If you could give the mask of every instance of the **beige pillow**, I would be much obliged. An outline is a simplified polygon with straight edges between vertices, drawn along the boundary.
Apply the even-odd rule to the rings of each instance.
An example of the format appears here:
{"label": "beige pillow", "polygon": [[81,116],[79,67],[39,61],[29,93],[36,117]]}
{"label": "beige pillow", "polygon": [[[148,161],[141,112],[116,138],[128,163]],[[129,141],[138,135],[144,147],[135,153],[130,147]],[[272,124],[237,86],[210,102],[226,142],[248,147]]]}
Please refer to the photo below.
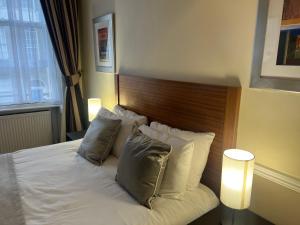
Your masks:
{"label": "beige pillow", "polygon": [[171,135],[167,133],[163,133],[144,125],[138,127],[141,132],[151,138],[155,139],[172,146],[172,152],[169,157],[161,186],[160,185],[159,195],[163,197],[178,199],[182,198],[187,188],[187,182],[191,167],[191,162],[193,154],[194,146],[193,142],[186,141],[178,137]]}
{"label": "beige pillow", "polygon": [[155,122],[151,122],[150,127],[158,130],[164,133],[168,133],[175,136],[179,137],[185,140],[194,142],[194,150],[192,159],[191,168],[188,180],[188,184],[187,186],[189,190],[190,190],[198,186],[202,176],[202,174],[206,165],[211,145],[216,134],[210,132],[204,133],[197,133],[189,131],[179,130],[181,129],[172,128],[166,125]]}
{"label": "beige pillow", "polygon": [[148,121],[146,116],[140,115],[132,111],[128,110],[125,109],[118,105],[115,105],[113,111],[118,115],[127,118],[127,119],[136,121],[138,125],[143,125],[143,124],[147,125]]}
{"label": "beige pillow", "polygon": [[121,122],[121,127],[119,131],[115,141],[112,148],[112,154],[118,158],[119,158],[122,152],[127,139],[130,135],[131,134],[133,129],[137,126],[137,121],[133,120],[135,119],[130,119],[120,115],[118,115],[114,113],[103,107],[99,110],[98,115],[102,115],[100,116],[110,119],[115,119],[115,120],[119,119],[123,122]]}
{"label": "beige pillow", "polygon": [[92,163],[98,166],[102,164],[109,154],[115,139],[120,128],[121,120],[113,120],[101,117],[99,114],[92,122],[89,127],[82,141],[78,151],[78,154]]}
{"label": "beige pillow", "polygon": [[116,181],[134,198],[141,204],[151,209],[151,202],[157,195],[164,172],[167,160],[171,150],[171,146],[163,143],[157,140],[152,139],[138,131],[129,137],[125,145],[124,150],[119,160],[116,178]]}

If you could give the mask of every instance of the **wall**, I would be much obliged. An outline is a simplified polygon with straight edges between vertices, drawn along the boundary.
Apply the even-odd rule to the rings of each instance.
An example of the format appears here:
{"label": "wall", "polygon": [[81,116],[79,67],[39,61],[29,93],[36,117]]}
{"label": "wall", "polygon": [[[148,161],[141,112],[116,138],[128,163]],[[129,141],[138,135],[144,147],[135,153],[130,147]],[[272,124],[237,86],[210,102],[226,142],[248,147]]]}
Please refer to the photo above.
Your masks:
{"label": "wall", "polygon": [[[279,171],[293,177],[300,179],[300,94],[275,90],[249,89],[249,85],[258,0],[225,1],[215,0],[191,0],[187,1],[177,0],[117,0],[113,1],[105,0],[81,0],[83,48],[83,66],[85,79],[86,97],[100,96],[108,107],[114,106],[114,83],[112,75],[95,73],[92,31],[92,18],[103,14],[107,12],[114,11],[116,15],[116,42],[117,70],[124,73],[163,78],[167,79],[219,84],[238,85],[243,86],[237,144],[239,148],[250,150],[255,154],[257,163]],[[296,210],[300,203],[299,193],[289,190],[255,175],[251,209],[277,224],[288,225],[296,224],[300,219],[300,215]]]}
{"label": "wall", "polygon": [[80,15],[81,19],[80,23],[81,43],[81,53],[82,51],[81,61],[84,79],[83,81],[84,91],[84,97],[102,97],[102,104],[109,108],[111,108],[115,105],[114,84],[113,76],[110,74],[96,72],[95,67],[94,49],[93,28],[92,19],[98,16],[113,12],[114,10],[114,1],[110,0],[80,0]]}

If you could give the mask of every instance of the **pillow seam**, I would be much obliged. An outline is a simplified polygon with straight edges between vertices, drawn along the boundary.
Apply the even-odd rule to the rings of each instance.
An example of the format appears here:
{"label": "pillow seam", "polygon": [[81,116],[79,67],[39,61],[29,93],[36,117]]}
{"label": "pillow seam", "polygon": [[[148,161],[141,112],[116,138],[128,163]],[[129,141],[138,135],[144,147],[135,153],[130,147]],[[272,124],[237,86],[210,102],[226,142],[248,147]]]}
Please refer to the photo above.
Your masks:
{"label": "pillow seam", "polygon": [[[158,189],[157,185],[158,187],[158,182],[162,172],[162,169],[163,165],[168,158],[171,153],[173,149],[172,150],[172,145],[171,148],[168,154],[164,157],[162,165],[161,164],[160,168],[156,181],[154,191],[152,195],[150,196],[152,197],[156,197],[158,190],[156,189]],[[152,199],[148,199],[151,201],[152,201]]]}

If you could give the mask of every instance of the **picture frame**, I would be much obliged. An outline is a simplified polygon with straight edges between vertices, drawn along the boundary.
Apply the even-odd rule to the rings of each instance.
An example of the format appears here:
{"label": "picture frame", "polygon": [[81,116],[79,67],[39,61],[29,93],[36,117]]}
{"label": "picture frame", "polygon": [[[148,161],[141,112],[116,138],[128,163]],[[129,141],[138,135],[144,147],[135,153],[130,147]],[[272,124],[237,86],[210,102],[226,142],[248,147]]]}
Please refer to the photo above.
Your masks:
{"label": "picture frame", "polygon": [[300,91],[300,65],[291,65],[279,63],[280,53],[280,45],[281,33],[283,29],[283,15],[285,3],[286,0],[259,0],[255,39],[252,66],[250,87],[259,88],[268,88],[292,91]]}
{"label": "picture frame", "polygon": [[101,72],[111,73],[115,73],[115,54],[114,31],[114,17],[113,13],[111,13],[106,15],[97,17],[93,19],[93,29],[94,43],[94,47],[95,61],[96,71]]}

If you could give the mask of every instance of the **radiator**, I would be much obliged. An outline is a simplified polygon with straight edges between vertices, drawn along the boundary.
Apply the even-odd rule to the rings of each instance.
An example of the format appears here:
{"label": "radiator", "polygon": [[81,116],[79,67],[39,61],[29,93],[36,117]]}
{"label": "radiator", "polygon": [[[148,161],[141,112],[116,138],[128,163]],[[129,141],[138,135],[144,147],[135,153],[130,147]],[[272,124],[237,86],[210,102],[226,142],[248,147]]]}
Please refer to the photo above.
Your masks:
{"label": "radiator", "polygon": [[22,149],[36,147],[51,144],[53,143],[52,125],[51,118],[51,111],[41,111],[39,112],[33,112],[21,114],[7,115],[0,116],[0,154],[5,153],[11,152]]}

